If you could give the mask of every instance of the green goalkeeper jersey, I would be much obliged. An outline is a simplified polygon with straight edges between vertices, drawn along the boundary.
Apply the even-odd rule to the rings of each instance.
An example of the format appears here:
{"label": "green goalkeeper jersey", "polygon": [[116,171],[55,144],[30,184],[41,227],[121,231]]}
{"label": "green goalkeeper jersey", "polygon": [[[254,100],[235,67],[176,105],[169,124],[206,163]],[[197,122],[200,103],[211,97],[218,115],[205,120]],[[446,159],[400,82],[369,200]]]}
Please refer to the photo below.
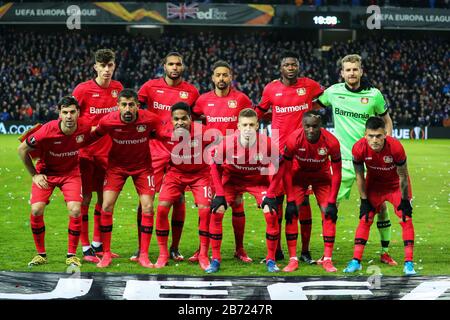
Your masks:
{"label": "green goalkeeper jersey", "polygon": [[334,120],[334,124],[335,130],[334,134],[340,142],[342,159],[345,160],[352,160],[352,148],[355,142],[364,137],[365,127],[365,123],[370,116],[384,116],[387,112],[387,106],[384,97],[378,89],[373,88],[351,91],[346,87],[345,83],[337,83],[326,89],[319,98],[321,104],[327,107],[331,106]]}

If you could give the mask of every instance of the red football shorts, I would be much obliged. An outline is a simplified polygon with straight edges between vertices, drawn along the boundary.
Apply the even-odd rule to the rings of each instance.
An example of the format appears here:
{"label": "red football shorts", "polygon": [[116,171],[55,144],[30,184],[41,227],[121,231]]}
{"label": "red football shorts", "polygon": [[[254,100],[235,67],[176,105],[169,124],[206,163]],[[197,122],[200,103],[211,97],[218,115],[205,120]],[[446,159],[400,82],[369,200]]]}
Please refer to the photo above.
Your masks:
{"label": "red football shorts", "polygon": [[48,189],[42,189],[38,187],[35,183],[32,183],[32,186],[30,202],[32,204],[40,202],[49,203],[49,199],[52,194],[55,187],[59,187],[63,194],[65,202],[75,201],[78,202],[82,202],[81,178],[80,175],[71,175],[69,176],[47,176],[47,179],[49,187]]}
{"label": "red football shorts", "polygon": [[98,157],[94,156],[89,158],[79,158],[80,162],[80,168],[83,190],[83,194],[89,194],[93,192],[103,192],[103,183],[105,176],[108,159],[107,157]]}
{"label": "red football shorts", "polygon": [[111,138],[107,135],[92,144],[80,149],[80,168],[83,191],[84,194],[89,194],[93,192],[103,192],[103,183],[105,176],[106,169],[108,165],[108,155],[112,145]]}
{"label": "red football shorts", "polygon": [[223,188],[224,186],[225,196],[227,203],[232,204],[234,203],[238,195],[242,195],[245,191],[249,193],[256,199],[256,201],[259,208],[264,198],[267,194],[267,192],[269,185],[269,181],[267,178],[267,183],[259,184],[261,183],[255,183],[258,181],[247,180],[245,184],[241,179],[235,179],[225,176],[223,179],[224,183]]}
{"label": "red football shorts", "polygon": [[[402,197],[401,193],[400,188],[394,190],[390,189],[385,186],[381,185],[371,184],[373,185],[366,185],[366,189],[367,197],[370,203],[375,209],[376,213],[380,212],[382,204],[386,201],[390,202],[393,205],[395,214],[400,218],[402,217],[402,212],[397,210],[397,207],[400,205]],[[411,199],[412,195],[409,191],[409,199]],[[411,187],[409,189],[411,192]]]}
{"label": "red football shorts", "polygon": [[302,204],[306,195],[314,194],[316,198],[318,205],[324,208],[326,208],[328,204],[328,200],[331,189],[331,184],[293,184],[293,189],[295,196],[295,201],[297,205]]}
{"label": "red football shorts", "polygon": [[156,192],[160,192],[164,175],[169,167],[170,158],[170,154],[167,149],[163,146],[160,141],[150,140],[149,144],[150,148],[151,155],[152,161],[152,166],[155,184]]}
{"label": "red football shorts", "polygon": [[201,172],[189,173],[183,173],[173,170],[169,170],[166,174],[163,181],[159,197],[159,201],[176,202],[185,191],[188,186],[193,194],[195,202],[198,205],[210,206],[210,205],[213,192],[211,187],[212,183],[209,168],[206,171],[202,170]]}
{"label": "red football shorts", "polygon": [[111,191],[120,192],[128,177],[132,177],[137,193],[140,195],[144,194],[153,195],[155,194],[155,185],[153,173],[151,168],[144,168],[133,170],[127,170],[123,168],[115,167],[109,167],[106,172],[106,176],[104,182],[103,191]]}

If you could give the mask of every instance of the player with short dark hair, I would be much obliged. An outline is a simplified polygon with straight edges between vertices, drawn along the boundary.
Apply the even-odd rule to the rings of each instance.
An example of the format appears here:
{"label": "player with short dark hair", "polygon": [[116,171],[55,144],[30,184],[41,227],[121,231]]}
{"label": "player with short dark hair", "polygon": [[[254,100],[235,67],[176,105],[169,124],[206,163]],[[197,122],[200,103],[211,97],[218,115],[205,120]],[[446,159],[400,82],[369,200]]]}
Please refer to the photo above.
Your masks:
{"label": "player with short dark hair", "polygon": [[[79,118],[80,108],[76,99],[71,96],[65,96],[58,102],[59,119],[48,122],[37,130],[30,133],[20,145],[18,149],[19,156],[32,177],[31,208],[30,223],[38,255],[31,260],[29,266],[41,265],[47,263],[45,244],[45,233],[44,212],[55,187],[59,187],[63,194],[69,214],[67,265],[81,266],[81,261],[75,256],[81,231],[81,220],[80,209],[82,200],[81,189],[81,180],[79,167],[78,150],[93,140],[90,138],[91,124]],[[34,150],[34,155],[39,155],[39,159],[34,167],[31,155]]]}
{"label": "player with short dark hair", "polygon": [[[178,52],[169,52],[162,61],[164,69],[164,77],[150,80],[143,84],[138,93],[140,102],[143,108],[148,108],[149,111],[158,115],[161,125],[164,126],[171,123],[171,106],[178,102],[184,102],[192,107],[197,99],[199,95],[197,88],[183,79],[183,73],[185,69],[185,65],[182,55]],[[173,260],[179,261],[184,260],[178,249],[184,223],[186,210],[185,206],[184,193],[178,201],[173,202],[171,228],[172,226],[172,243],[170,249],[170,255]],[[155,179],[156,192],[160,190],[164,174],[167,171],[170,158],[170,153],[161,141],[150,139],[150,146],[152,158],[152,163]],[[139,250],[129,259],[133,261],[138,259]],[[140,222],[141,209],[139,206],[138,211],[138,226]]]}
{"label": "player with short dark hair", "polygon": [[[241,110],[252,107],[252,103],[247,95],[232,86],[233,74],[233,70],[228,62],[221,60],[217,60],[212,67],[212,81],[214,85],[214,89],[201,95],[197,100],[193,109],[193,112],[196,117],[203,116],[207,130],[213,130],[222,136],[233,134],[237,127],[238,117]],[[235,238],[235,257],[246,263],[252,262],[252,260],[248,255],[244,248],[245,216],[243,198],[241,194],[233,203],[232,208],[232,222]],[[197,260],[195,259],[198,252],[188,259],[193,262]]]}
{"label": "player with short dark hair", "polygon": [[169,258],[169,252],[167,246],[169,227],[168,215],[171,206],[185,191],[188,186],[192,192],[199,214],[199,227],[200,249],[198,260],[201,268],[206,269],[210,263],[208,257],[210,204],[212,195],[210,169],[207,154],[211,143],[218,138],[207,134],[205,126],[199,123],[192,122],[190,107],[187,103],[179,102],[172,106],[171,112],[172,116],[172,126],[166,126],[163,133],[160,133],[167,149],[171,151],[171,155],[169,168],[165,175],[160,192],[157,212],[156,231],[160,252],[155,268],[161,268],[167,265]]}
{"label": "player with short dark hair", "polygon": [[240,112],[238,120],[238,129],[234,134],[225,137],[215,150],[211,167],[211,173],[213,178],[216,194],[211,206],[212,211],[209,230],[212,253],[212,259],[210,265],[206,270],[207,274],[219,271],[221,262],[222,222],[227,205],[231,205],[243,192],[248,192],[254,196],[258,204],[263,210],[266,222],[266,240],[267,250],[266,263],[268,272],[278,272],[279,270],[275,262],[275,255],[279,234],[278,217],[266,207],[260,206],[270,184],[270,165],[276,165],[278,160],[278,146],[272,146],[270,138],[257,132],[258,126],[257,113],[252,109],[245,109]]}
{"label": "player with short dark hair", "polygon": [[[290,257],[289,264],[282,270],[286,272],[295,271],[298,267],[297,249],[298,227],[298,207],[303,202],[309,187],[311,186],[322,214],[322,222],[324,246],[323,268],[328,272],[337,272],[332,262],[332,255],[336,231],[337,212],[336,199],[341,180],[341,158],[339,142],[332,134],[322,127],[321,115],[315,111],[309,111],[303,114],[302,128],[294,131],[287,140],[280,169],[273,179],[263,204],[267,203],[272,210],[277,210],[275,194],[274,190],[283,176],[287,195],[287,205],[285,213],[286,227],[286,239]],[[293,161],[298,162],[298,166],[293,170]]]}
{"label": "player with short dark hair", "polygon": [[130,89],[123,89],[118,96],[118,111],[109,114],[101,119],[93,134],[99,136],[109,135],[113,143],[109,153],[108,166],[104,182],[103,203],[101,211],[101,228],[104,251],[103,257],[96,267],[102,268],[107,267],[112,263],[111,244],[111,236],[113,225],[113,210],[119,195],[128,177],[132,178],[142,206],[141,237],[140,253],[138,261],[141,266],[152,269],[152,264],[148,257],[148,250],[152,234],[153,222],[153,202],[155,191],[154,177],[152,172],[150,150],[148,146],[150,135],[160,127],[160,121],[156,115],[146,110],[140,110],[137,92]]}
{"label": "player with short dark hair", "polygon": [[[412,194],[406,162],[407,158],[402,144],[397,140],[387,135],[385,122],[380,117],[369,117],[365,125],[365,136],[354,144],[352,150],[354,167],[355,167],[357,185],[361,199],[359,222],[355,235],[355,244],[353,257],[343,272],[354,272],[362,269],[361,261],[365,245],[369,237],[370,229],[375,215],[380,209],[384,202],[390,202],[394,207],[395,214],[401,219],[400,224],[402,228],[402,236],[404,244],[405,259],[403,272],[407,275],[412,275],[416,274],[413,261],[414,237],[414,227],[412,221],[412,210],[411,202]],[[367,169],[367,173],[364,177],[364,164]]]}
{"label": "player with short dark hair", "polygon": [[[371,84],[368,80],[363,77],[363,69],[361,56],[354,54],[348,54],[340,60],[341,68],[341,75],[344,81],[335,84],[326,89],[322,95],[316,101],[324,107],[331,107],[334,121],[335,135],[340,141],[343,165],[342,170],[342,181],[338,196],[338,204],[344,199],[349,199],[352,186],[356,178],[354,167],[352,161],[352,148],[355,143],[364,136],[365,126],[367,119],[371,116],[379,116],[383,118],[386,124],[387,135],[392,135],[392,121],[389,114],[388,106],[381,92]],[[388,211],[384,203],[380,208],[381,211],[377,215],[377,225],[381,241],[382,253],[380,256],[380,262],[391,265],[397,265],[397,262],[388,254],[388,248],[391,236],[391,224]]]}
{"label": "player with short dark hair", "polygon": [[[323,92],[323,89],[319,83],[307,77],[298,77],[300,72],[299,67],[300,64],[298,54],[288,51],[281,53],[280,60],[280,79],[275,80],[265,86],[260,103],[256,109],[259,118],[263,117],[265,113],[271,109],[272,117],[272,139],[280,148],[280,154],[288,138],[292,131],[301,128],[303,113],[313,109],[313,100]],[[307,195],[300,207],[300,217],[299,221],[301,226],[302,248],[301,259],[309,264],[315,263],[310,254],[309,247],[312,223],[311,216],[311,209],[309,203],[309,198]],[[280,182],[277,192],[279,222],[280,228],[283,214],[282,207],[285,192]],[[277,260],[283,260],[284,256],[279,242],[277,252]]]}
{"label": "player with short dark hair", "polygon": [[[80,168],[83,187],[83,201],[81,207],[82,223],[81,240],[83,255],[83,260],[97,264],[100,260],[97,255],[101,256],[103,251],[100,228],[100,213],[103,200],[103,182],[107,165],[108,153],[111,147],[111,140],[109,136],[105,136],[89,146],[80,150]],[[106,49],[100,49],[94,52],[95,63],[93,67],[96,73],[96,77],[88,81],[78,84],[73,91],[73,96],[78,100],[80,107],[80,117],[89,121],[93,126],[97,125],[100,119],[108,114],[117,110],[118,93],[124,88],[121,83],[112,79],[116,67],[114,50]],[[93,240],[91,245],[89,238],[89,207],[92,197],[92,192],[96,192],[97,196],[97,202],[95,206],[94,217],[94,225]],[[118,256],[113,254],[114,257]]]}

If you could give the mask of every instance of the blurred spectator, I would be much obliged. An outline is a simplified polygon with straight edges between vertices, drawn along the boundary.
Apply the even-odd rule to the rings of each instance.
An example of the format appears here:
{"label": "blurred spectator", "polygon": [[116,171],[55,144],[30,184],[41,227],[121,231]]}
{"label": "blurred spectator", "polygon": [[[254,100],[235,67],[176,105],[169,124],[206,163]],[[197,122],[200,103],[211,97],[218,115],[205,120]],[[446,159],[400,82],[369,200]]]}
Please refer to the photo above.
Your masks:
{"label": "blurred spectator", "polygon": [[0,121],[7,121],[12,119],[11,115],[8,111],[7,108],[3,108],[3,110],[1,114],[0,115]]}

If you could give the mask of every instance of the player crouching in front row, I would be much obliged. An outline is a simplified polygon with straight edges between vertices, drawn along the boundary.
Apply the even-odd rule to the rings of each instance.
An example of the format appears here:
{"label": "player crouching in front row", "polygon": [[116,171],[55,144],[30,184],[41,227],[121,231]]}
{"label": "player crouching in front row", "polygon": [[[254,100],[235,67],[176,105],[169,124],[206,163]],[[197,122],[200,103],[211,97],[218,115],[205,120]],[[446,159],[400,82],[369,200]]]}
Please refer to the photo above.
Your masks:
{"label": "player crouching in front row", "polygon": [[[278,183],[283,178],[288,200],[285,213],[286,227],[286,237],[290,258],[289,263],[282,271],[287,272],[292,272],[298,269],[298,260],[296,251],[298,234],[298,208],[303,202],[310,184],[315,195],[322,214],[322,220],[324,247],[324,255],[319,261],[326,272],[337,272],[332,262],[332,254],[335,240],[337,215],[338,210],[336,204],[336,200],[341,182],[341,170],[342,166],[340,148],[337,138],[321,126],[322,122],[320,114],[314,111],[309,111],[304,114],[302,121],[302,128],[293,132],[288,139],[284,148],[283,157],[278,173],[273,178],[266,198],[263,203],[267,202],[272,209],[276,210],[275,188]],[[293,169],[293,161],[298,162],[298,170]]]}
{"label": "player crouching in front row", "polygon": [[[413,263],[414,229],[412,221],[412,208],[410,201],[412,193],[406,163],[406,155],[403,147],[399,141],[386,135],[385,122],[379,117],[370,117],[366,123],[365,137],[356,142],[352,150],[357,183],[361,199],[360,214],[360,219],[355,236],[355,244],[353,258],[348,264],[344,272],[354,272],[362,269],[361,262],[364,249],[369,236],[370,228],[373,222],[375,212],[379,212],[380,206],[386,201],[390,202],[394,207],[396,215],[401,219],[402,235],[404,243],[405,257],[404,272],[407,276],[416,274]],[[364,178],[364,163],[367,168],[367,174]]]}
{"label": "player crouching in front row", "polygon": [[278,146],[272,145],[270,138],[257,132],[258,126],[258,119],[255,111],[248,108],[240,112],[238,118],[238,130],[232,135],[226,136],[218,146],[214,155],[211,169],[216,195],[211,206],[212,210],[209,229],[212,252],[212,260],[205,272],[212,273],[219,271],[221,259],[220,251],[222,239],[222,221],[227,204],[232,205],[240,201],[243,193],[248,192],[254,196],[258,204],[263,210],[266,222],[266,240],[267,250],[266,263],[268,272],[278,272],[279,270],[275,262],[275,255],[279,234],[278,215],[262,204],[270,183],[269,176],[269,168],[271,164],[277,165],[278,157]]}
{"label": "player crouching in front row", "polygon": [[[45,245],[45,233],[44,210],[49,201],[55,187],[59,187],[63,193],[69,214],[67,265],[81,266],[80,260],[76,255],[81,229],[81,208],[82,196],[81,179],[79,167],[78,150],[93,141],[90,136],[91,127],[89,123],[79,119],[80,110],[77,100],[69,95],[61,99],[58,104],[59,119],[48,122],[36,131],[30,133],[20,145],[18,149],[19,156],[28,171],[32,175],[31,208],[30,223],[36,247],[38,253],[28,265],[33,266],[47,264],[47,259]],[[39,158],[35,167],[31,158],[37,154]]]}

